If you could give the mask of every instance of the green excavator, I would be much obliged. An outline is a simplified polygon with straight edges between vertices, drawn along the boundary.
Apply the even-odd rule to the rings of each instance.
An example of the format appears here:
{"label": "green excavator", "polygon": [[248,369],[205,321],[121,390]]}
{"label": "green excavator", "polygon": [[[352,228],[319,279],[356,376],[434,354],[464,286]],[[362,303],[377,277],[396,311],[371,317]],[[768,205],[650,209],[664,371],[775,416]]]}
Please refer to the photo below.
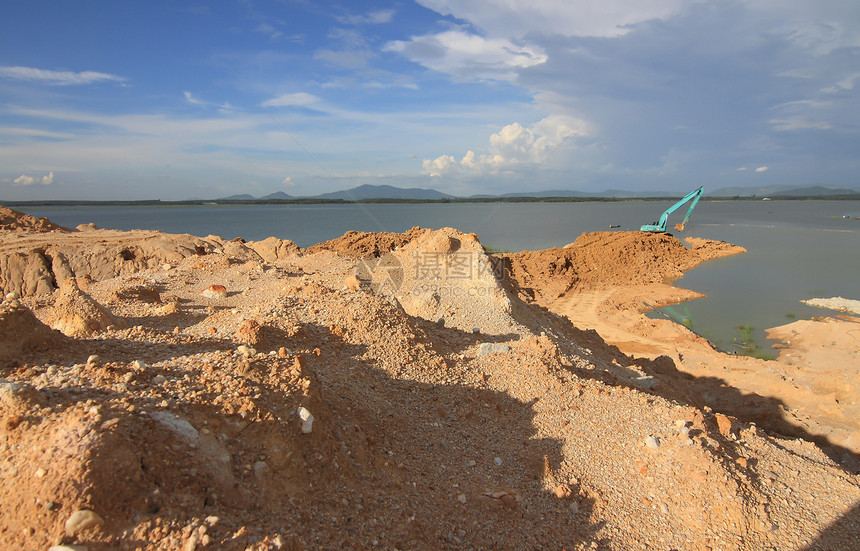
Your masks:
{"label": "green excavator", "polygon": [[692,203],[689,208],[682,222],[674,226],[677,231],[683,231],[686,224],[693,210],[703,193],[703,185],[697,189],[692,191],[664,212],[656,224],[647,224],[641,226],[641,231],[649,232],[662,233],[666,232],[666,227],[668,216],[676,210],[692,199]]}

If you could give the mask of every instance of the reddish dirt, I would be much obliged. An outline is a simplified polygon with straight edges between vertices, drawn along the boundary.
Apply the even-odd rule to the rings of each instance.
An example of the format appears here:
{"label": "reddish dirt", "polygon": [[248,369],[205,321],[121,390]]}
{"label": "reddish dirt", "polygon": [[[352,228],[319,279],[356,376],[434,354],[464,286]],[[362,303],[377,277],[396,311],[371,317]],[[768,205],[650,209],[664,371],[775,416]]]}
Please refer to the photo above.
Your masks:
{"label": "reddish dirt", "polygon": [[661,283],[682,277],[684,272],[709,259],[747,252],[741,247],[715,241],[699,239],[694,241],[691,248],[686,247],[677,239],[668,234],[637,232],[595,232],[583,234],[571,244],[561,248],[498,255],[506,264],[511,275],[519,287],[544,305],[571,291],[582,291],[624,285]]}
{"label": "reddish dirt", "polygon": [[[127,246],[153,262],[118,272],[95,270],[89,279],[75,272],[87,297],[129,325],[94,328],[92,333],[66,337],[43,325],[67,307],[61,291],[6,300],[0,318],[0,336],[38,335],[36,342],[10,340],[0,370],[0,548],[41,550],[59,544],[89,549],[224,550],[325,549],[722,549],[729,550],[858,548],[860,477],[806,438],[786,437],[712,405],[705,396],[687,396],[675,386],[674,359],[629,357],[592,332],[507,290],[475,236],[446,229],[372,239],[343,236],[343,255],[324,248],[299,253],[285,242],[266,245],[268,261],[250,244],[150,233],[144,249],[138,233],[92,230],[62,244],[70,266],[84,266],[75,259],[112,259]],[[679,252],[683,245],[639,235],[646,253],[635,252],[635,242],[604,236],[605,252],[577,253],[590,269],[570,268],[581,284],[617,251],[627,259],[606,270],[607,278],[640,277],[627,263]],[[532,278],[520,285],[545,298],[559,293],[562,268],[541,269],[536,261],[518,268]],[[79,510],[92,510],[99,518],[86,530],[66,532],[66,522]],[[11,255],[35,243],[18,235],[4,241],[2,254]],[[365,264],[355,285],[359,251],[381,257]],[[227,296],[208,298],[200,292],[212,285],[224,285]],[[315,417],[309,433],[299,416],[300,406]],[[429,286],[427,258],[442,268]],[[538,273],[548,273],[554,290],[542,290]],[[727,388],[717,379],[705,390]]]}
{"label": "reddish dirt", "polygon": [[332,251],[342,256],[353,258],[372,257],[378,257],[384,254],[404,245],[423,233],[427,231],[416,226],[404,233],[382,232],[370,232],[349,231],[342,236],[328,241],[311,246],[307,249],[307,253],[311,254],[325,250]]}

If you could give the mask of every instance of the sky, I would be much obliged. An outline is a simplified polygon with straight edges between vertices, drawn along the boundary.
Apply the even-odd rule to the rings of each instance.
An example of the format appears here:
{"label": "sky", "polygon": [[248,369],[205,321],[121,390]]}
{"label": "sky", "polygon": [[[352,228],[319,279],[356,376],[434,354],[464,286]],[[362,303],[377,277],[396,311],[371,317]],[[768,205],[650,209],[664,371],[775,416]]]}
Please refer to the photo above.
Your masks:
{"label": "sky", "polygon": [[431,188],[458,196],[565,189],[597,192],[609,189],[685,192],[697,187],[800,185],[860,186],[860,2],[853,0],[421,0],[364,1],[246,0],[213,2],[149,0],[145,2],[5,0],[0,5],[0,200],[89,199],[119,200],[216,198],[235,194],[308,196],[370,184]]}

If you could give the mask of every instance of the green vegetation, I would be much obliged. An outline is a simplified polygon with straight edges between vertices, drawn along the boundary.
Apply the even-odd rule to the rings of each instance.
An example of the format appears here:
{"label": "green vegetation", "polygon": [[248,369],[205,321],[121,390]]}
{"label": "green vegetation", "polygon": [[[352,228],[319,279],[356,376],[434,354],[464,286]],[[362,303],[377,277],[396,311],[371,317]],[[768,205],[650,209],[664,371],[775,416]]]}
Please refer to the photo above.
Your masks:
{"label": "green vegetation", "polygon": [[795,313],[791,312],[788,312],[785,317],[789,319],[795,319],[796,317]]}
{"label": "green vegetation", "polygon": [[510,250],[492,247],[493,246],[482,245],[485,253],[488,254],[502,254],[511,253],[511,251]]}
{"label": "green vegetation", "polygon": [[753,336],[753,331],[756,329],[751,325],[741,325],[736,328],[738,335],[733,339],[733,343],[740,348],[743,355],[749,356],[764,360],[773,360],[774,356],[772,352],[767,351],[757,344]]}

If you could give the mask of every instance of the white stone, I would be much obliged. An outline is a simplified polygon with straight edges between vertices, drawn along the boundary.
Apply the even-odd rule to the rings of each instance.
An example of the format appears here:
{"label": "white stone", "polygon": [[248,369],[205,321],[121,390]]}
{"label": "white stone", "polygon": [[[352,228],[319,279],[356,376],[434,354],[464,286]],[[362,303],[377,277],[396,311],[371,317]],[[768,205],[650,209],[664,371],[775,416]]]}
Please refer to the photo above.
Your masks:
{"label": "white stone", "polygon": [[257,351],[253,348],[246,345],[241,345],[237,347],[237,352],[247,357],[256,355]]}
{"label": "white stone", "polygon": [[103,524],[104,520],[96,513],[87,509],[81,509],[73,513],[67,520],[65,524],[65,533],[69,536],[74,536],[84,530]]}
{"label": "white stone", "polygon": [[172,432],[177,436],[191,444],[196,445],[199,441],[199,433],[187,420],[180,418],[168,412],[162,411],[155,411],[150,414],[150,417]]}
{"label": "white stone", "polygon": [[656,437],[652,436],[650,436],[645,439],[645,443],[647,447],[652,448],[658,448],[660,444],[659,445],[659,441]]}
{"label": "white stone", "polygon": [[504,344],[500,343],[482,343],[479,347],[478,356],[480,357],[492,354],[502,354],[506,353],[510,351],[510,347]]}
{"label": "white stone", "polygon": [[301,429],[303,434],[308,434],[312,432],[312,428],[314,420],[314,417],[309,410],[304,407],[299,407],[297,411],[302,423]]}
{"label": "white stone", "polygon": [[257,461],[253,466],[254,475],[258,480],[263,481],[266,474],[269,470],[268,465],[263,461]]}

